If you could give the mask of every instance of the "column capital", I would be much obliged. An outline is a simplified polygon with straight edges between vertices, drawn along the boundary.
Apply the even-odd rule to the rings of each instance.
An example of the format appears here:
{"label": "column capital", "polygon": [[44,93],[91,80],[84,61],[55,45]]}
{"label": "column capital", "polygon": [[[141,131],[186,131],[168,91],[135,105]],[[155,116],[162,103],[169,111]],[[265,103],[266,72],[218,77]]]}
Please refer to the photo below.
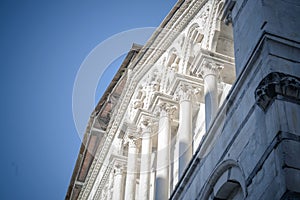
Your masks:
{"label": "column capital", "polygon": [[186,101],[192,101],[193,97],[198,93],[200,92],[199,90],[201,89],[196,89],[196,88],[188,84],[182,83],[181,83],[175,93],[175,99],[181,101],[179,102]]}
{"label": "column capital", "polygon": [[151,133],[153,124],[153,119],[149,117],[143,117],[140,122],[138,126],[139,129],[142,135],[145,133]]}
{"label": "column capital", "polygon": [[217,62],[206,60],[204,60],[201,65],[200,68],[198,75],[199,75],[204,78],[205,76],[210,75],[219,76],[220,71],[224,68],[222,65],[215,63]]}
{"label": "column capital", "polygon": [[127,141],[130,149],[131,148],[139,148],[140,143],[140,139],[134,136],[129,136],[127,139]]}
{"label": "column capital", "polygon": [[122,174],[123,174],[124,169],[125,169],[123,164],[119,163],[115,163],[114,168],[114,175],[116,176]]}
{"label": "column capital", "polygon": [[174,114],[177,109],[177,106],[174,105],[170,103],[164,102],[162,102],[158,104],[158,107],[160,114],[161,117],[168,117],[172,118]]}

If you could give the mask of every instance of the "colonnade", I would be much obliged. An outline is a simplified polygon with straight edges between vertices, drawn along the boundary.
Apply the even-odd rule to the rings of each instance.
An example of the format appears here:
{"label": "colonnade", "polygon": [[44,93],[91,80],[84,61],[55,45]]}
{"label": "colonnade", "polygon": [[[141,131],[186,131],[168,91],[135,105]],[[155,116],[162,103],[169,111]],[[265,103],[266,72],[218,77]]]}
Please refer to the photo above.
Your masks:
{"label": "colonnade", "polygon": [[[138,191],[138,200],[150,200],[151,161],[152,157],[152,140],[154,136],[157,137],[156,156],[156,172],[154,198],[159,200],[168,199],[170,190],[170,156],[171,128],[172,116],[177,109],[179,120],[179,125],[177,135],[177,139],[179,150],[179,162],[178,171],[179,179],[182,175],[193,155],[193,131],[192,122],[193,102],[194,88],[187,84],[180,84],[177,91],[178,99],[177,105],[172,101],[161,101],[159,105],[159,114],[157,120],[157,134],[153,134],[153,125],[149,119],[139,122],[141,132],[138,137],[131,136],[127,137],[128,143],[128,149],[127,166],[122,167],[118,166],[115,167],[113,195],[113,200],[134,200]],[[203,61],[199,74],[203,77],[205,109],[205,119],[206,129],[208,129],[217,112],[219,104],[218,99],[218,76],[219,72],[222,67],[211,62]],[[140,155],[140,167],[138,172],[137,170],[139,153]],[[139,185],[137,188],[137,176],[139,172]],[[126,177],[126,183],[124,180]]]}

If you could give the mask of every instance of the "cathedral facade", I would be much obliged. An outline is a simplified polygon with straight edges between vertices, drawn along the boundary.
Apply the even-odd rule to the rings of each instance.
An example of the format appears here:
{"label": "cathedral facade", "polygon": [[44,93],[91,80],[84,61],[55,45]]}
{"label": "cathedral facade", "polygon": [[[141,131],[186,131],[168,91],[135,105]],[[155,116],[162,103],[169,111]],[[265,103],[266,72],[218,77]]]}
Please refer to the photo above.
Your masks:
{"label": "cathedral facade", "polygon": [[179,0],[171,11],[144,46],[133,45],[112,81],[90,117],[67,194],[66,199],[136,200],[193,199],[205,200],[212,199],[300,199],[300,19],[300,2],[296,0]]}

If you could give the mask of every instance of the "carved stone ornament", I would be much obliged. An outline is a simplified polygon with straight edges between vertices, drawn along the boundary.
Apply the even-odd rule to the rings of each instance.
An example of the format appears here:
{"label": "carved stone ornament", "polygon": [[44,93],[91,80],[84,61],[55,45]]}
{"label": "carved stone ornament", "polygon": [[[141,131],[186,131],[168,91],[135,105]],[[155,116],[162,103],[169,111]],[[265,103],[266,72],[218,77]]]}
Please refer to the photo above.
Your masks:
{"label": "carved stone ornament", "polygon": [[140,122],[139,127],[140,131],[142,134],[145,133],[149,133],[151,132],[152,124],[153,126],[153,121],[152,119],[147,117],[143,117],[141,121]]}
{"label": "carved stone ornament", "polygon": [[118,163],[114,165],[114,174],[115,176],[120,175],[122,175],[124,170],[124,166],[122,164]]}
{"label": "carved stone ornament", "polygon": [[146,93],[143,87],[144,86],[139,86],[138,91],[136,97],[136,99],[134,101],[134,109],[141,108],[143,108],[144,104],[144,100],[146,97]]}
{"label": "carved stone ornament", "polygon": [[298,103],[300,103],[300,78],[286,74],[277,72],[273,72],[269,74],[260,82],[260,83],[257,88],[256,87],[255,94],[256,104],[265,112],[272,103],[277,96],[280,96],[287,100]]}
{"label": "carved stone ornament", "polygon": [[195,94],[195,90],[192,86],[185,84],[180,84],[178,89],[176,93],[176,100],[183,101],[191,101],[194,94]]}
{"label": "carved stone ornament", "polygon": [[218,77],[220,72],[224,67],[211,61],[204,60],[200,68],[200,70],[198,74],[199,75],[203,78],[208,75],[214,75]]}
{"label": "carved stone ornament", "polygon": [[151,73],[151,76],[149,78],[149,85],[151,89],[152,92],[155,92],[160,90],[161,75],[158,69],[154,69]]}
{"label": "carved stone ornament", "polygon": [[160,116],[164,117],[164,116],[168,117],[173,118],[173,115],[174,113],[177,109],[178,108],[174,105],[167,103],[163,103],[159,104],[159,106]]}
{"label": "carved stone ornament", "polygon": [[140,144],[140,142],[139,138],[132,136],[128,138],[128,142],[129,148],[138,148]]}

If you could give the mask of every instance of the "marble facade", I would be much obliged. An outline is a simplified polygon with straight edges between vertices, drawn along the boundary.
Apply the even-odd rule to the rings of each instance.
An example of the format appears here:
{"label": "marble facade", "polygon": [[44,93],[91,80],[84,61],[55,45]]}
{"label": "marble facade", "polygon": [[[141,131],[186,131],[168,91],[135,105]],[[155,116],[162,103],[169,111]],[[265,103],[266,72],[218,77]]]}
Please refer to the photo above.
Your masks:
{"label": "marble facade", "polygon": [[158,29],[144,46],[133,45],[106,93],[101,99],[91,116],[66,198],[67,199],[113,199],[117,200],[152,199],[256,199],[300,199],[300,122],[300,19],[300,3],[296,0],[179,0]]}

